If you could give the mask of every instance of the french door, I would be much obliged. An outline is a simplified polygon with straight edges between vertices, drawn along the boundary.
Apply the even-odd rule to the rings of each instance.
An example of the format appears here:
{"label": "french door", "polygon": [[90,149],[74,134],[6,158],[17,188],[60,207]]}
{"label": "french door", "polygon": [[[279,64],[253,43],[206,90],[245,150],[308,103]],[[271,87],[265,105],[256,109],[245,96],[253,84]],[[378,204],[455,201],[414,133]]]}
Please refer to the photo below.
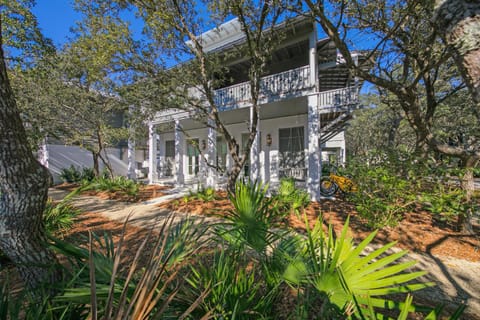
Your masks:
{"label": "french door", "polygon": [[199,140],[197,139],[189,139],[187,142],[187,159],[188,157],[187,163],[188,167],[187,172],[189,176],[197,176],[199,171]]}

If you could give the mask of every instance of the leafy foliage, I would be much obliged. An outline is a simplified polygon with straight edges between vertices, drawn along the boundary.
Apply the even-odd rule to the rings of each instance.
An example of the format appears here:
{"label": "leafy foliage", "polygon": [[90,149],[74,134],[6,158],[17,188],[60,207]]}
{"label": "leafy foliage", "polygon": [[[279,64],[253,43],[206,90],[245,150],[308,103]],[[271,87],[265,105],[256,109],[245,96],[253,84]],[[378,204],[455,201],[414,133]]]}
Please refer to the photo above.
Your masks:
{"label": "leafy foliage", "polygon": [[[74,271],[74,278],[67,283],[63,293],[55,298],[52,302],[66,308],[80,308],[84,310],[84,315],[95,314],[104,319],[145,319],[158,317],[164,315],[181,319],[186,317],[196,306],[191,305],[191,310],[185,309],[181,313],[167,307],[177,293],[182,280],[179,274],[185,260],[201,247],[195,239],[202,235],[202,228],[195,226],[190,219],[174,222],[173,217],[169,217],[162,224],[158,233],[149,233],[142,242],[136,253],[127,266],[122,267],[121,263],[125,249],[123,236],[115,249],[110,236],[98,237],[91,234],[88,249],[73,246],[59,240],[55,244],[56,249],[66,254]],[[93,251],[93,246],[103,248],[103,253]]]}
{"label": "leafy foliage", "polygon": [[310,203],[310,199],[308,193],[304,190],[295,187],[295,180],[292,178],[282,178],[277,192],[273,197],[273,203],[274,209],[287,214],[294,213],[299,215],[303,209]]}
{"label": "leafy foliage", "polygon": [[73,227],[74,220],[75,216],[79,214],[79,210],[75,208],[67,201],[63,200],[59,203],[55,203],[52,199],[48,199],[46,205],[44,213],[44,218],[45,228],[48,234],[53,235],[59,235],[63,234]]}
{"label": "leafy foliage", "polygon": [[386,226],[394,226],[402,219],[403,215],[410,207],[413,203],[412,182],[403,176],[396,170],[396,166],[390,166],[385,162],[378,165],[365,165],[358,162],[350,166],[354,179],[357,184],[358,192],[349,194],[349,198],[355,203],[357,210],[362,217],[366,218],[369,226],[376,228]]}
{"label": "leafy foliage", "polygon": [[191,274],[188,280],[192,291],[188,293],[193,294],[191,299],[210,287],[210,291],[201,304],[200,308],[204,314],[211,314],[214,319],[250,319],[254,317],[262,318],[262,316],[269,313],[273,303],[272,292],[265,292],[265,288],[255,267],[248,266],[249,261],[242,258],[241,254],[230,251],[218,250],[207,256],[208,260],[204,259],[198,266],[193,266]]}
{"label": "leafy foliage", "polygon": [[118,192],[134,198],[137,196],[140,188],[140,183],[122,176],[112,178],[104,177],[97,178],[90,181],[84,181],[84,182],[81,188],[82,191],[90,190],[101,191],[105,191],[114,193]]}
{"label": "leafy foliage", "polygon": [[208,187],[206,188],[200,187],[197,192],[190,192],[190,194],[185,198],[185,202],[196,199],[199,200],[206,202],[212,201],[216,199],[215,190],[214,188]]}
{"label": "leafy foliage", "polygon": [[88,182],[92,181],[95,177],[95,175],[93,169],[91,168],[84,167],[80,170],[72,164],[69,168],[62,168],[60,172],[60,177],[64,182],[71,183],[75,183],[84,181]]}
{"label": "leafy foliage", "polygon": [[464,212],[469,204],[465,202],[464,191],[456,187],[448,187],[439,183],[429,192],[425,192],[419,197],[425,209],[443,220],[452,220],[457,217],[460,213]]}
{"label": "leafy foliage", "polygon": [[355,247],[351,239],[347,237],[348,219],[340,236],[334,240],[331,224],[327,235],[323,230],[321,224],[317,223],[313,230],[307,232],[307,244],[305,248],[313,277],[310,279],[316,289],[325,294],[331,303],[341,310],[358,314],[358,310],[350,308],[356,299],[362,309],[364,305],[370,304],[375,307],[388,309],[398,307],[397,303],[385,298],[389,294],[414,291],[433,285],[426,283],[413,284],[408,282],[426,273],[424,272],[404,272],[410,267],[414,265],[415,261],[399,263],[399,259],[407,253],[407,250],[381,256],[394,246],[395,242],[388,244],[365,255],[361,252],[371,243],[377,232],[371,234]]}
{"label": "leafy foliage", "polygon": [[273,243],[274,239],[278,238],[278,233],[272,232],[271,228],[278,222],[278,212],[270,209],[271,199],[266,198],[266,194],[268,186],[263,186],[258,182],[250,182],[244,183],[240,181],[236,183],[235,192],[230,194],[229,197],[234,209],[227,212],[226,217],[228,223],[220,229],[220,233],[230,244],[241,247],[246,246],[254,250],[261,255],[266,255],[266,251],[269,244]]}

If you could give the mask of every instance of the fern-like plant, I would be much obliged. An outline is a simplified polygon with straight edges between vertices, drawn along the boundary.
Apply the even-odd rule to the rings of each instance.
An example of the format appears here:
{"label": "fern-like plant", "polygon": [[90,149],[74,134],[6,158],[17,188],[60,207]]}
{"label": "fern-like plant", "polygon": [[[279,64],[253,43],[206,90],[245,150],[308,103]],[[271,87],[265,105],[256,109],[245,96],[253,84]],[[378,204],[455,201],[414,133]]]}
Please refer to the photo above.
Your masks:
{"label": "fern-like plant", "polygon": [[[415,265],[416,261],[401,262],[400,259],[409,253],[405,250],[393,253],[387,251],[396,244],[393,242],[365,254],[364,250],[370,245],[377,232],[372,233],[361,242],[358,246],[354,246],[352,239],[347,237],[348,219],[339,237],[334,238],[331,224],[327,233],[323,231],[322,224],[318,222],[312,231],[307,227],[307,236],[302,250],[305,264],[300,270],[307,270],[304,279],[327,297],[329,302],[338,308],[359,316],[362,308],[369,305],[376,308],[393,309],[400,309],[404,304],[390,300],[388,296],[392,294],[413,292],[433,285],[433,283],[412,283],[410,282],[425,274],[425,271],[418,271],[414,272],[407,270]],[[415,311],[412,306],[407,311]]]}
{"label": "fern-like plant", "polygon": [[259,254],[264,255],[268,246],[275,241],[279,237],[279,233],[271,230],[277,220],[277,212],[269,209],[271,200],[266,197],[268,186],[263,186],[257,182],[237,182],[235,190],[235,194],[230,194],[229,197],[234,209],[227,212],[225,217],[228,222],[222,226],[220,234],[230,243],[239,246],[246,246],[254,250]]}

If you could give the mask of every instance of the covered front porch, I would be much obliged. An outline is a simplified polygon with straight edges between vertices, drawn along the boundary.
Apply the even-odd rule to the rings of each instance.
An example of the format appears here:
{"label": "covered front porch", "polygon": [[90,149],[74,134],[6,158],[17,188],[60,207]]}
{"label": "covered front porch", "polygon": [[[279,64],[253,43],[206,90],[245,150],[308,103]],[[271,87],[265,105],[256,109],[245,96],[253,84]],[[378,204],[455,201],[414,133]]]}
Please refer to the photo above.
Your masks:
{"label": "covered front porch", "polygon": [[[264,104],[260,108],[260,118],[257,126],[258,132],[245,167],[242,169],[241,176],[253,180],[260,180],[274,188],[283,177],[293,177],[298,185],[306,187],[313,199],[319,199],[318,186],[322,161],[332,161],[332,155],[336,155],[336,161],[343,163],[345,156],[345,142],[342,129],[332,134],[331,129],[328,141],[322,138],[325,134],[320,128],[331,122],[332,112],[321,112],[330,108],[340,112],[345,108],[353,107],[352,98],[353,90],[340,89],[324,92],[322,96],[314,94]],[[149,156],[149,183],[170,183],[177,186],[185,185],[221,188],[226,185],[228,170],[232,168],[233,161],[229,154],[225,140],[212,128],[208,128],[202,123],[193,119],[185,112],[179,112],[150,123]],[[252,107],[244,107],[221,112],[221,118],[241,149],[245,146],[252,118]],[[318,101],[330,101],[328,106],[319,107]],[[348,93],[350,98],[345,97]]]}

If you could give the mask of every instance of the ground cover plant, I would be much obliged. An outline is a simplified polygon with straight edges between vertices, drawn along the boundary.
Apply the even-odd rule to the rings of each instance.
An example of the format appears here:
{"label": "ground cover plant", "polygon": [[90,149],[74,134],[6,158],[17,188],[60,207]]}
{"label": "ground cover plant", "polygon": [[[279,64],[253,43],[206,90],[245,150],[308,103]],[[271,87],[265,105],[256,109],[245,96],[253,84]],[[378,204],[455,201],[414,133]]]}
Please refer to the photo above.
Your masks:
{"label": "ground cover plant", "polygon": [[79,214],[79,210],[75,208],[71,205],[71,201],[72,197],[78,194],[77,190],[70,193],[61,200],[56,202],[50,198],[47,201],[46,206],[44,212],[44,220],[45,228],[47,233],[52,236],[61,237],[71,229],[74,223],[75,217]]}
{"label": "ground cover plant", "polygon": [[138,195],[139,189],[140,184],[134,180],[128,179],[122,176],[121,176],[111,178],[107,177],[102,177],[83,183],[81,187],[82,191],[94,190],[98,191],[119,192],[134,198]]}
{"label": "ground cover plant", "polygon": [[56,188],[71,191],[78,189],[80,194],[96,196],[103,199],[118,200],[128,202],[137,202],[146,201],[164,195],[166,190],[170,189],[172,187],[155,185],[147,185],[122,177],[109,178],[104,176],[105,177],[95,178],[91,180],[82,180],[81,183],[65,183],[55,186]]}
{"label": "ground cover plant", "polygon": [[304,208],[310,203],[310,198],[308,194],[305,190],[300,189],[295,186],[295,180],[292,178],[283,178],[280,180],[280,184],[277,191],[273,196],[273,204],[276,210],[285,213],[294,213],[298,215],[302,213]]}

